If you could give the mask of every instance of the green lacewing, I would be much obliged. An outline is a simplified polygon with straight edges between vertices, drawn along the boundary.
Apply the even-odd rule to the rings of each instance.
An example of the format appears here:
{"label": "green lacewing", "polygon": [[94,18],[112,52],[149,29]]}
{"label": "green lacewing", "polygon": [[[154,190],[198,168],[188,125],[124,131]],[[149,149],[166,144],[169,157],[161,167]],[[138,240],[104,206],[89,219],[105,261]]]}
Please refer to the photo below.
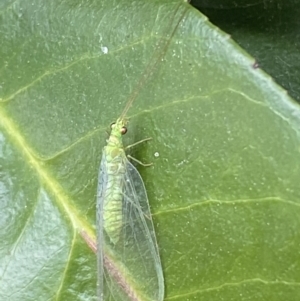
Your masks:
{"label": "green lacewing", "polygon": [[127,122],[125,117],[130,107],[136,98],[140,90],[153,74],[164,55],[173,36],[187,11],[187,7],[180,12],[181,2],[173,12],[167,27],[168,32],[161,39],[158,45],[157,50],[131,95],[120,117],[112,124],[110,135],[104,148],[99,169],[96,212],[97,234],[97,248],[83,232],[83,237],[92,248],[97,249],[98,281],[97,285],[98,299],[102,301],[115,301],[119,300],[136,301],[162,301],[164,297],[164,280],[160,258],[146,190],[142,179],[138,171],[129,161],[125,153],[125,149],[122,142],[122,137],[127,131],[126,126]]}

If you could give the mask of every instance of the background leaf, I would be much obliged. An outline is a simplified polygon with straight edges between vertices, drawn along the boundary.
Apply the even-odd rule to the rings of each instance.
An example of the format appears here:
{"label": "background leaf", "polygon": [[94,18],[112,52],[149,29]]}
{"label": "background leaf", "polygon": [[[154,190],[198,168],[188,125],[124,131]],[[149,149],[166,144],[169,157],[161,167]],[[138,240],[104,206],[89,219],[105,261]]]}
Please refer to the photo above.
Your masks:
{"label": "background leaf", "polygon": [[300,21],[299,17],[300,11],[299,0],[277,1],[261,1],[245,0],[237,2],[235,1],[217,1],[193,0],[192,4],[208,17],[210,21],[232,35],[233,39],[253,56],[254,56],[260,67],[270,74],[279,84],[283,86],[296,101],[300,102],[300,43],[299,34],[300,36]]}
{"label": "background leaf", "polygon": [[[299,282],[299,108],[269,76],[256,67],[252,58],[197,11],[190,8],[173,38],[163,61],[151,80],[145,84],[129,112],[130,121],[126,144],[151,136],[154,141],[137,149],[135,157],[144,161],[154,161],[154,168],[139,168],[145,182],[156,228],[166,282],[166,300],[296,300],[300,297]],[[0,9],[1,27],[0,148],[0,292],[1,300],[96,300],[96,258],[78,233],[82,230],[95,236],[95,199],[98,167],[109,124],[118,117],[162,37],[166,37],[177,2],[149,1],[36,1],[2,1]]]}

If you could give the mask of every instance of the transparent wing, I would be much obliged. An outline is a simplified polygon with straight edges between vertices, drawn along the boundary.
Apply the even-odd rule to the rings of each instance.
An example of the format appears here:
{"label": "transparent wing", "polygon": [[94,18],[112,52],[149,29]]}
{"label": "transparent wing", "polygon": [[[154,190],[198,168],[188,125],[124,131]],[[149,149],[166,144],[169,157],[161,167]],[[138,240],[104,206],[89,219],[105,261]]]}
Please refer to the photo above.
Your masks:
{"label": "transparent wing", "polygon": [[97,293],[100,301],[104,300],[103,297],[105,295],[104,288],[104,281],[103,277],[104,273],[103,271],[104,267],[104,253],[103,248],[104,244],[103,231],[103,214],[104,196],[108,183],[108,176],[106,168],[106,156],[102,155],[99,171],[98,178],[97,200],[96,207],[96,216],[97,238],[97,274],[98,278],[97,285]]}
{"label": "transparent wing", "polygon": [[[103,229],[102,213],[104,209],[101,201],[97,210],[98,222],[98,254],[99,296],[105,301],[109,300],[112,301],[122,300],[135,301],[141,300],[162,301],[164,296],[164,286],[162,269],[151,215],[146,191],[141,177],[135,167],[124,157],[125,172],[122,187],[123,198],[122,215],[122,228],[120,234],[120,238],[117,243],[113,244]],[[105,169],[99,172],[103,179],[99,181],[98,198],[101,199],[101,193],[106,189],[107,181],[105,173]],[[105,163],[102,158],[101,166],[105,167]]]}

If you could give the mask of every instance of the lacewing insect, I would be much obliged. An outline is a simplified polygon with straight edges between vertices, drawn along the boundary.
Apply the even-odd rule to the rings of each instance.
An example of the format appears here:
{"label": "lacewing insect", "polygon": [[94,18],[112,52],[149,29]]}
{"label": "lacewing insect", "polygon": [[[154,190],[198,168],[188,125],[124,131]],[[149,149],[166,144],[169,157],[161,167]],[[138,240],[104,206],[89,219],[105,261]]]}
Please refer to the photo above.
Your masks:
{"label": "lacewing insect", "polygon": [[[124,301],[162,301],[164,297],[164,281],[161,263],[146,190],[142,179],[136,168],[127,159],[121,137],[127,132],[126,126],[127,122],[125,117],[130,107],[136,98],[140,90],[153,74],[159,63],[162,59],[175,32],[188,9],[179,10],[182,6],[181,2],[174,11],[167,28],[167,38],[164,34],[159,43],[157,50],[131,95],[121,115],[111,126],[111,132],[103,151],[99,172],[98,183],[96,213],[97,233],[97,248],[83,232],[82,236],[92,248],[97,250],[98,280],[97,288],[99,301]],[[135,145],[149,139],[145,139],[134,144]]]}

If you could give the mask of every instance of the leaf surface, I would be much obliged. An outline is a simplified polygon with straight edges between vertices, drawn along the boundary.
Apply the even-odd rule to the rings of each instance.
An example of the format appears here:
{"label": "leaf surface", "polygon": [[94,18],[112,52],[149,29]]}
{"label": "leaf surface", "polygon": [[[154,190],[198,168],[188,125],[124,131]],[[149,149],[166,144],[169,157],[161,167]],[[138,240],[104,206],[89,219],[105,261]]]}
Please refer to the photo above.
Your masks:
{"label": "leaf surface", "polygon": [[[130,120],[125,145],[152,136],[153,141],[136,149],[133,155],[144,162],[153,161],[155,167],[147,168],[138,167],[144,180],[154,220],[165,277],[166,300],[296,300],[300,294],[299,279],[299,195],[299,141],[300,109],[267,74],[255,67],[254,60],[225,34],[208,22],[205,17],[190,7],[169,44],[168,50],[155,73],[143,86],[128,113]],[[0,95],[0,291],[0,300],[96,300],[96,258],[78,233],[83,230],[95,237],[95,206],[98,169],[108,127],[120,114],[162,38],[168,37],[170,21],[178,2],[144,1],[37,1],[5,1],[0,6],[0,67],[1,76]]]}

